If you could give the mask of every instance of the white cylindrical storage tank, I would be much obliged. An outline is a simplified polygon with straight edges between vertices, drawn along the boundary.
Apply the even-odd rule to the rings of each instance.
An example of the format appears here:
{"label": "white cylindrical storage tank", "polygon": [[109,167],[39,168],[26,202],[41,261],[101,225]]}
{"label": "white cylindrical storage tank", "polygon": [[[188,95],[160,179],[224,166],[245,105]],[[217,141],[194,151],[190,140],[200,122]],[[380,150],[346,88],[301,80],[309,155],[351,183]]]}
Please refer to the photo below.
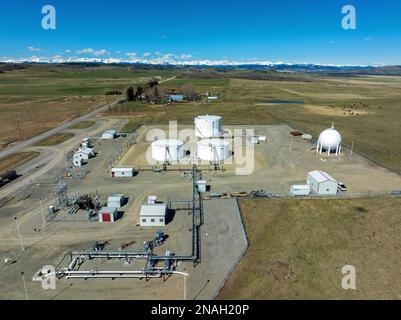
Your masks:
{"label": "white cylindrical storage tank", "polygon": [[152,142],[152,158],[156,161],[165,163],[167,162],[176,161],[184,157],[184,150],[183,146],[184,144],[182,141],[174,139],[163,139]]}
{"label": "white cylindrical storage tank", "polygon": [[221,134],[221,119],[223,119],[219,116],[209,115],[200,115],[202,116],[197,116],[194,121],[195,125],[195,135],[198,137],[202,138],[206,138],[219,137]]}
{"label": "white cylindrical storage tank", "polygon": [[229,146],[229,142],[219,139],[204,139],[206,140],[199,141],[197,146],[198,158],[205,161],[214,162],[218,162],[222,161],[230,156]]}
{"label": "white cylindrical storage tank", "polygon": [[321,132],[318,139],[316,149],[319,153],[326,152],[329,154],[333,152],[337,154],[338,155],[341,151],[342,135],[334,128],[334,124],[331,128],[325,129],[325,130]]}

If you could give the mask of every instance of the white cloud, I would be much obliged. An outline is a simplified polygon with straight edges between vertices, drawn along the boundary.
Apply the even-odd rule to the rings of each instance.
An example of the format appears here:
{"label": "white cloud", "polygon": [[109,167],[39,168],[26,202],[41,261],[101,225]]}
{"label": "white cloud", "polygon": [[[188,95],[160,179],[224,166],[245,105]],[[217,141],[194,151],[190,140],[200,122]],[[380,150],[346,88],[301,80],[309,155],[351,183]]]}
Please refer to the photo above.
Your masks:
{"label": "white cloud", "polygon": [[32,47],[34,46],[29,46],[28,49],[29,51],[34,52],[43,51],[43,49]]}
{"label": "white cloud", "polygon": [[78,50],[76,52],[77,54],[81,54],[90,53],[90,54],[94,53],[94,50],[91,48],[84,48],[86,49]]}
{"label": "white cloud", "polygon": [[135,52],[129,52],[125,54],[127,55],[125,56],[134,57],[137,55]]}
{"label": "white cloud", "polygon": [[63,52],[67,53],[71,53],[73,51],[69,49],[68,49]]}
{"label": "white cloud", "polygon": [[149,52],[145,52],[144,54],[143,52],[143,57],[147,57],[152,55],[153,54]]}
{"label": "white cloud", "polygon": [[192,55],[188,54],[183,54],[179,57],[182,59],[188,59],[192,58]]}
{"label": "white cloud", "polygon": [[100,50],[97,51],[91,48],[86,48],[84,49],[75,51],[77,52],[75,53],[80,55],[83,54],[91,54],[97,56],[106,55],[111,53],[104,49]]}

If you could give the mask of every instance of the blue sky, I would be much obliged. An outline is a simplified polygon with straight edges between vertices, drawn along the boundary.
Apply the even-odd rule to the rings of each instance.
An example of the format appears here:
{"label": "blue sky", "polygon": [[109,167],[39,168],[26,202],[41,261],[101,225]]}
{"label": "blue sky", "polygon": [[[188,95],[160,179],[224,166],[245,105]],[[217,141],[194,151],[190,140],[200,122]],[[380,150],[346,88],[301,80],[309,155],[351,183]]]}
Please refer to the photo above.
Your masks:
{"label": "blue sky", "polygon": [[[159,1],[115,0],[111,1],[99,0],[2,0],[0,16],[0,59],[9,58],[49,57],[58,56],[63,58],[76,57],[157,60],[203,60],[268,61],[277,62],[339,64],[401,64],[401,0],[351,0],[347,1],[327,0],[251,0],[241,1],[177,0]],[[357,13],[357,30],[343,30],[341,26],[341,7],[347,4],[355,5]],[[57,11],[57,30],[42,30],[41,23],[42,17],[41,10],[45,4],[54,5]]]}

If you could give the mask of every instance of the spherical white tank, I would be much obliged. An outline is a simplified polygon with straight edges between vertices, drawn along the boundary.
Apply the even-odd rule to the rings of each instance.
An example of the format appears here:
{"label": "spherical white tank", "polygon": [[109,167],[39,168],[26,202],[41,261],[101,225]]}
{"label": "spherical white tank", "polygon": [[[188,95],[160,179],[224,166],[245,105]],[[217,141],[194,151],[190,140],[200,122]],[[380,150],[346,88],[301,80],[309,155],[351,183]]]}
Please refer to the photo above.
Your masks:
{"label": "spherical white tank", "polygon": [[217,162],[222,161],[230,156],[229,146],[229,142],[219,139],[206,139],[198,142],[197,148],[198,154],[198,158],[205,161],[213,162]]}
{"label": "spherical white tank", "polygon": [[152,158],[156,161],[163,162],[163,163],[167,162],[176,161],[184,157],[184,150],[183,146],[184,144],[182,141],[173,139],[163,139],[152,142]]}
{"label": "spherical white tank", "polygon": [[337,155],[341,152],[341,148],[342,138],[340,133],[335,129],[333,124],[333,127],[323,130],[319,136],[317,144],[317,151],[321,153],[325,150],[328,154],[334,151]]}
{"label": "spherical white tank", "polygon": [[221,117],[212,115],[200,115],[202,116],[197,116],[194,121],[195,123],[195,135],[198,137],[202,138],[206,138],[219,137],[221,134]]}

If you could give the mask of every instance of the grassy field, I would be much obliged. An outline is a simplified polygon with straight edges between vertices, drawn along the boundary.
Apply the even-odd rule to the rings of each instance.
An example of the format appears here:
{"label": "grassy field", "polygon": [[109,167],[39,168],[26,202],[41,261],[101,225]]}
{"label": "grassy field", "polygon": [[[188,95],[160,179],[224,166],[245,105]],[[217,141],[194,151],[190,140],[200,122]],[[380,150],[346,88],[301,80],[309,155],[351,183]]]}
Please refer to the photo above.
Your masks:
{"label": "grassy field", "polygon": [[69,128],[72,129],[86,129],[91,127],[97,122],[95,121],[85,121],[81,122]]}
{"label": "grassy field", "polygon": [[0,160],[0,172],[2,173],[17,167],[33,159],[39,155],[41,153],[37,152],[30,151],[28,152],[23,152],[14,154],[4,158]]}
{"label": "grassy field", "polygon": [[[247,253],[219,295],[218,299],[401,299],[401,271],[399,267],[401,256],[400,246],[401,240],[401,217],[399,213],[401,198],[370,198],[368,199],[324,200],[241,200],[241,206],[250,243]],[[353,265],[356,269],[356,290],[344,290],[341,286],[343,275],[341,271],[344,265]]]}
{"label": "grassy field", "polygon": [[[32,65],[24,69],[0,73],[0,144],[4,149],[11,143],[27,139],[52,128],[70,119],[78,117],[94,109],[100,105],[106,103],[105,92],[111,90],[119,90],[123,92],[129,85],[145,82],[156,75],[167,78],[178,73],[167,70],[135,70],[130,67],[106,66],[62,65]],[[116,97],[108,97],[110,102]]]}
{"label": "grassy field", "polygon": [[57,134],[43,140],[36,144],[38,146],[52,146],[57,145],[70,139],[75,135],[71,133],[59,133],[61,134]]}
{"label": "grassy field", "polygon": [[[316,136],[324,129],[334,124],[341,131],[345,145],[349,145],[354,142],[355,149],[368,155],[379,162],[401,172],[401,144],[398,143],[401,126],[401,77],[355,77],[345,78],[325,77],[318,80],[296,81],[244,80],[240,79],[177,79],[162,85],[163,89],[178,88],[186,82],[191,82],[199,92],[207,91],[222,94],[219,102],[212,103],[200,102],[195,103],[175,104],[168,106],[147,105],[141,102],[136,102],[121,104],[109,113],[131,116],[131,120],[126,129],[134,128],[142,122],[148,124],[167,124],[168,120],[175,120],[185,124],[192,125],[194,116],[201,114],[216,114],[223,117],[223,124],[269,124],[286,123]],[[301,105],[266,105],[262,103],[273,100],[302,101]]]}

